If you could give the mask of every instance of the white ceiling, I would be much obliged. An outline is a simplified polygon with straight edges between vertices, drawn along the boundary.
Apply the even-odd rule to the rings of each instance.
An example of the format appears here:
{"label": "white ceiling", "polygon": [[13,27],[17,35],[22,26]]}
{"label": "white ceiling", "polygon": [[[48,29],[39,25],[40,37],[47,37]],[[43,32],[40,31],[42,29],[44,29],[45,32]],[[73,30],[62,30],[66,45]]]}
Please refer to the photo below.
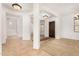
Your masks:
{"label": "white ceiling", "polygon": [[64,14],[73,12],[77,11],[75,12],[79,12],[79,3],[42,3],[41,2],[40,7],[44,7],[42,6],[49,8],[54,12],[58,13],[59,14]]}
{"label": "white ceiling", "polygon": [[[20,11],[22,11],[25,12],[23,11],[29,12],[33,10],[33,6],[32,3],[20,3],[18,4],[22,6],[22,10]],[[12,4],[14,3],[3,3],[3,6],[10,9],[15,11],[15,9],[13,9]]]}
{"label": "white ceiling", "polygon": [[[40,7],[44,6],[49,8],[53,11],[55,11],[59,13],[63,13],[64,11],[67,12],[65,11],[69,12],[67,11],[79,10],[79,3],[40,3]],[[19,3],[22,7],[22,11],[32,11],[33,9],[33,4],[31,3]],[[8,8],[13,9],[12,6],[13,3],[3,3],[4,6]]]}
{"label": "white ceiling", "polygon": [[[65,15],[69,13],[74,13],[74,12],[79,13],[79,3],[41,3],[39,5],[41,10],[42,8],[44,9],[43,7],[49,8],[52,11],[62,15]],[[22,10],[20,10],[24,12],[25,11],[25,12],[30,12],[30,11],[33,11],[33,3],[19,3],[22,6]],[[48,11],[45,11],[45,10],[43,11],[43,10],[42,10],[43,12],[41,14],[43,17],[46,13],[48,16],[56,16],[50,12],[49,12],[49,10]],[[5,6],[7,8],[11,9],[11,10],[15,10],[12,8],[12,3],[3,3],[3,6]],[[45,11],[45,12],[44,11]]]}

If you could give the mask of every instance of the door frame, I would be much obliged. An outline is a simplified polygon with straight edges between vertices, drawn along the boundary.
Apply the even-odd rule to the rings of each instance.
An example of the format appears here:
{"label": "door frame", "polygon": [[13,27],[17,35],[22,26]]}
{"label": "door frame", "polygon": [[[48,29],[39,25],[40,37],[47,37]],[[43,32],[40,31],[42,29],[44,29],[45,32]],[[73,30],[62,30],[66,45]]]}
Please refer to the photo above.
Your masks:
{"label": "door frame", "polygon": [[54,20],[48,22],[56,21],[55,22],[55,39],[60,39],[61,37],[61,35],[60,30],[61,30],[59,17],[55,17]]}
{"label": "door frame", "polygon": [[[55,21],[50,21],[49,24],[49,38],[50,36],[50,22],[54,22],[54,26],[55,24]],[[51,38],[55,38],[56,34],[55,36],[55,33],[54,33],[54,37],[53,37]],[[55,26],[56,27],[55,25],[54,30],[55,30]],[[53,31],[55,32],[56,32],[57,31]]]}

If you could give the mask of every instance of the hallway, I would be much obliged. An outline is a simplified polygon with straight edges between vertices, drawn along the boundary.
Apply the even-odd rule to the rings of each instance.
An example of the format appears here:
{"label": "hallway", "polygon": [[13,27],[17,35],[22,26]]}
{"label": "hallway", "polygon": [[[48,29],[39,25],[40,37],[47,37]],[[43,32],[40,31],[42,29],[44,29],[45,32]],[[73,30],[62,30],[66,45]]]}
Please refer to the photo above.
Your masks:
{"label": "hallway", "polygon": [[[79,11],[79,4],[71,3],[59,3],[61,4],[57,3],[36,3],[38,4],[34,3],[16,3],[18,4],[14,3],[2,3],[0,8],[2,9],[1,12],[2,12],[1,15],[1,24],[0,22],[1,26],[1,30],[0,32],[1,36],[0,38],[2,46],[2,51],[3,55],[7,55],[10,56],[8,55],[17,56],[58,56],[69,55],[67,56],[75,55],[79,55],[79,13],[78,15]],[[14,8],[13,5],[15,6],[16,5],[20,8],[18,9]],[[55,22],[51,24],[50,24],[51,22]],[[30,36],[32,35],[33,37]],[[17,37],[22,37],[20,38]],[[67,38],[65,39],[62,38]],[[8,37],[9,36],[11,37]],[[49,38],[50,37],[52,38]]]}

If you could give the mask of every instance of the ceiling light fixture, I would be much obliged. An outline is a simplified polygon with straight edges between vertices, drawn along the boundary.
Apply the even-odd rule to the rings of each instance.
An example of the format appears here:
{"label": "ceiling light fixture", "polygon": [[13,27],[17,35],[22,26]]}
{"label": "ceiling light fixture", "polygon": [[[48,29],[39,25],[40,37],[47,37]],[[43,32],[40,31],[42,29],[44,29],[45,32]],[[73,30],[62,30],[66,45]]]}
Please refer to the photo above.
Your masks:
{"label": "ceiling light fixture", "polygon": [[43,18],[46,19],[49,17],[46,15],[44,15]]}
{"label": "ceiling light fixture", "polygon": [[21,10],[22,8],[18,3],[14,3],[13,5],[12,3],[12,7],[17,10]]}

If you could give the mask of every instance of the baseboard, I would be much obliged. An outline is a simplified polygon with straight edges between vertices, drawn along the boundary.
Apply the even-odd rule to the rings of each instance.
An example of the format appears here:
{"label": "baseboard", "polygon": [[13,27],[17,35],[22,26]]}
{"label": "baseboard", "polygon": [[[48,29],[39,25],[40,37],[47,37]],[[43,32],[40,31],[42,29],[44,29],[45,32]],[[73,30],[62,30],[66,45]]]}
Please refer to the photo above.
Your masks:
{"label": "baseboard", "polygon": [[43,41],[49,39],[51,37],[43,37],[45,38],[41,38],[40,41]]}
{"label": "baseboard", "polygon": [[60,39],[64,39],[75,40],[79,40],[79,39],[67,38],[62,38]]}

